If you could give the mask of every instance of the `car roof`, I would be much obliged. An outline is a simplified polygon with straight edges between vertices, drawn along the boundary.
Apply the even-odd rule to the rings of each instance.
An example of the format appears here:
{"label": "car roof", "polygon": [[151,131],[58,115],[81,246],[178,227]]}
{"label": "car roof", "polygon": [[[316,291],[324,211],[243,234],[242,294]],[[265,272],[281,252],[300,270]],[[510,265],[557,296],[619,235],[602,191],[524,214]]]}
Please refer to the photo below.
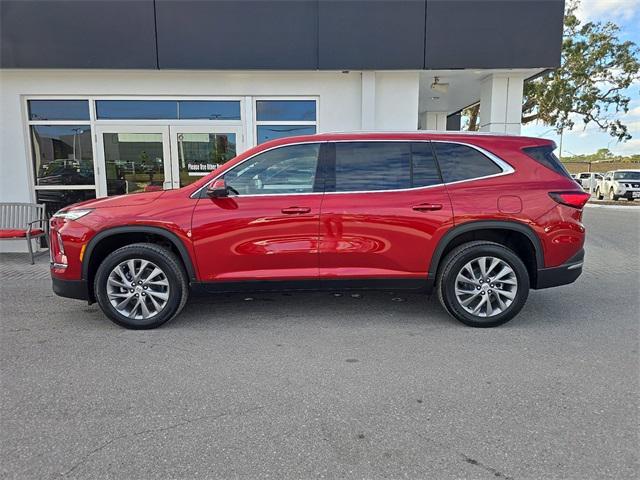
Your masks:
{"label": "car roof", "polygon": [[413,131],[381,131],[329,132],[310,135],[286,137],[272,140],[262,143],[257,147],[268,148],[284,145],[299,143],[341,141],[397,141],[402,140],[409,141],[413,140],[418,141],[437,140],[475,143],[480,142],[484,143],[488,141],[495,140],[531,146],[537,146],[550,145],[555,147],[555,143],[551,140],[542,138],[521,136],[489,132],[432,131],[424,130],[417,130]]}

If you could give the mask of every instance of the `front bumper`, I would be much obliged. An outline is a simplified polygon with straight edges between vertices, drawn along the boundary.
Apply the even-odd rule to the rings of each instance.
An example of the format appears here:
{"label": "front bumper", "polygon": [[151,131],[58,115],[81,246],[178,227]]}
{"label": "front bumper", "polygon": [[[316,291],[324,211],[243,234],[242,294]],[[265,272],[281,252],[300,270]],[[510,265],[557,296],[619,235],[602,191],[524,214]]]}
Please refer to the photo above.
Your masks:
{"label": "front bumper", "polygon": [[583,248],[579,252],[562,265],[555,267],[539,269],[537,271],[536,281],[532,288],[537,289],[541,289],[564,285],[572,283],[581,275],[584,261],[585,252]]}
{"label": "front bumper", "polygon": [[632,190],[630,191],[628,190],[623,193],[618,194],[616,195],[620,198],[630,199],[634,198],[636,199],[640,199],[640,191],[638,190]]}
{"label": "front bumper", "polygon": [[69,298],[84,300],[88,301],[89,297],[87,283],[85,280],[65,280],[52,276],[53,291],[59,296]]}

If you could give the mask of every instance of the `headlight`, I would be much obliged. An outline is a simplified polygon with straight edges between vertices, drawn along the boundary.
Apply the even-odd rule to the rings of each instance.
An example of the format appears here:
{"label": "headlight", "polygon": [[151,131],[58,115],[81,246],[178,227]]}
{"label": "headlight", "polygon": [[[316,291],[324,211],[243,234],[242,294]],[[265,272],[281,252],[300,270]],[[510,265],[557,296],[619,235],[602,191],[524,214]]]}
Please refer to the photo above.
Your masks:
{"label": "headlight", "polygon": [[78,219],[92,212],[94,209],[78,209],[74,210],[63,211],[63,210],[57,212],[52,216],[55,218],[60,218],[74,220]]}

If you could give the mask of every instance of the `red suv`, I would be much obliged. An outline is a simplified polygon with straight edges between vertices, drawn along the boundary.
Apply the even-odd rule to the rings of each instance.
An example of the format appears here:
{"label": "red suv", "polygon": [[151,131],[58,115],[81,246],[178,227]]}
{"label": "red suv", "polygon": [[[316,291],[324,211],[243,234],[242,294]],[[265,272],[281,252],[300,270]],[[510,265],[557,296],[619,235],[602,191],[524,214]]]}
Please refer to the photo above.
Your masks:
{"label": "red suv", "polygon": [[445,310],[463,323],[480,328],[504,324],[522,309],[530,288],[539,289],[571,283],[582,273],[585,231],[581,221],[582,209],[589,198],[568,174],[553,153],[555,144],[543,139],[482,134],[417,133],[325,134],[274,140],[244,152],[198,182],[178,190],[152,192],[92,200],[60,210],[51,220],[52,287],[58,295],[98,302],[104,313],[119,325],[134,329],[155,328],[176,316],[184,306],[190,290],[217,292],[246,290],[371,289],[406,289],[429,292],[434,287]]}

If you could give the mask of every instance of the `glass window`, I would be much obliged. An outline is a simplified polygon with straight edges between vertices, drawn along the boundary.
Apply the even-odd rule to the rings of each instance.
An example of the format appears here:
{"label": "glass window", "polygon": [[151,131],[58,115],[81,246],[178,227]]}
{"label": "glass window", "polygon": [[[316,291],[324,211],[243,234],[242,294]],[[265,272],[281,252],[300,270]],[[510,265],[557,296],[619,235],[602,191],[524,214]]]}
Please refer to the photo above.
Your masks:
{"label": "glass window", "polygon": [[257,128],[257,143],[260,144],[270,140],[286,137],[301,135],[311,135],[316,133],[316,127],[312,125],[259,125]]}
{"label": "glass window", "polygon": [[178,117],[181,119],[199,119],[222,120],[241,120],[240,101],[178,101]]}
{"label": "glass window", "polygon": [[433,144],[442,175],[445,182],[452,182],[482,177],[497,174],[501,172],[501,168],[484,155],[475,149],[469,146],[452,143],[448,143],[434,142]]}
{"label": "glass window", "polygon": [[258,100],[256,103],[256,117],[257,121],[316,121],[316,104],[315,100]]}
{"label": "glass window", "polygon": [[524,153],[528,156],[544,166],[566,177],[570,178],[571,176],[562,163],[553,152],[555,148],[553,145],[547,145],[545,146],[523,148]]}
{"label": "glass window", "polygon": [[232,188],[232,192],[241,195],[298,193],[310,193],[314,191],[314,187],[320,144],[304,144],[302,145],[294,145],[273,149],[258,155],[240,164],[224,175],[227,185]]}
{"label": "glass window", "polygon": [[37,186],[52,185],[91,185],[95,184],[94,177],[93,157],[90,125],[31,125],[31,131],[35,177]]}
{"label": "glass window", "polygon": [[98,119],[178,119],[178,106],[176,101],[160,100],[155,101],[147,100],[98,100],[96,103],[96,114]]}
{"label": "glass window", "polygon": [[613,175],[613,179],[616,180],[630,180],[635,181],[640,180],[640,171],[623,171],[621,172],[615,172]]}
{"label": "glass window", "polygon": [[163,133],[103,133],[105,163],[108,195],[114,195],[162,190],[165,182],[164,165]]}
{"label": "glass window", "polygon": [[89,105],[87,100],[28,100],[29,112],[29,120],[89,120]]}
{"label": "glass window", "polygon": [[433,153],[431,143],[427,142],[412,143],[412,187],[417,187],[434,185],[442,183],[440,175]]}
{"label": "glass window", "polygon": [[343,192],[352,191],[366,191],[404,189],[410,187],[410,161],[411,155],[409,143],[401,142],[337,142],[336,146],[335,191]]}
{"label": "glass window", "polygon": [[97,198],[96,197],[94,189],[84,189],[80,190],[66,189],[64,190],[36,190],[36,199],[37,203],[45,205],[45,210],[48,217],[49,217],[59,210],[69,205]]}
{"label": "glass window", "polygon": [[177,133],[178,151],[178,158],[180,177],[180,186],[183,187],[195,181],[200,177],[206,175],[217,168],[222,164],[236,156],[236,135],[232,133]]}

